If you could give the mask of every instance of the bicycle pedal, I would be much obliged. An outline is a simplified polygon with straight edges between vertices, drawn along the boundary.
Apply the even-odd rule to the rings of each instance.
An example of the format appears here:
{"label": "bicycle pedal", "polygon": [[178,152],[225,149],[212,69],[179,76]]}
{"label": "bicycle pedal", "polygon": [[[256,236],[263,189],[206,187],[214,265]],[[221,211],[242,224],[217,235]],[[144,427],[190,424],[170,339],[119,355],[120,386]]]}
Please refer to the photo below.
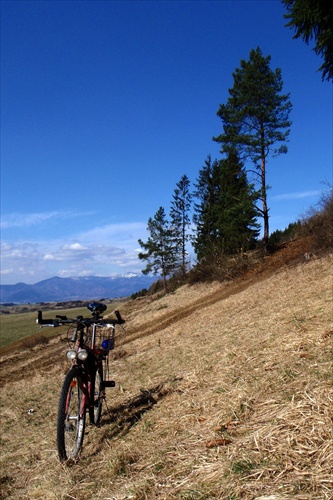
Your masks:
{"label": "bicycle pedal", "polygon": [[109,381],[103,381],[102,383],[102,387],[104,388],[111,387],[115,387],[116,383],[115,385],[115,381],[111,381],[113,380]]}

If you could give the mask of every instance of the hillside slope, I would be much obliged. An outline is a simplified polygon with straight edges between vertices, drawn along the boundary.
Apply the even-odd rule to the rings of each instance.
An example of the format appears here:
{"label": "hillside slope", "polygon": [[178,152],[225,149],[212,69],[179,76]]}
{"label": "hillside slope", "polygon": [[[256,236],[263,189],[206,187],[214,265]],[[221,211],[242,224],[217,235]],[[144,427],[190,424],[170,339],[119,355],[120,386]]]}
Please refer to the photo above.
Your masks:
{"label": "hillside slope", "polygon": [[271,495],[276,499],[328,499],[333,498],[331,413],[332,405],[332,255],[290,267],[274,265],[258,275],[249,275],[233,283],[186,286],[157,301],[142,300],[125,303],[122,313],[127,320],[126,333],[119,336],[112,366],[117,388],[108,390],[107,407],[100,428],[88,427],[80,462],[69,468],[59,465],[55,449],[55,425],[59,393],[66,367],[65,356],[66,346],[58,336],[49,344],[26,351],[14,352],[3,357],[0,368],[2,387],[2,498],[27,499],[164,499],[253,499]]}

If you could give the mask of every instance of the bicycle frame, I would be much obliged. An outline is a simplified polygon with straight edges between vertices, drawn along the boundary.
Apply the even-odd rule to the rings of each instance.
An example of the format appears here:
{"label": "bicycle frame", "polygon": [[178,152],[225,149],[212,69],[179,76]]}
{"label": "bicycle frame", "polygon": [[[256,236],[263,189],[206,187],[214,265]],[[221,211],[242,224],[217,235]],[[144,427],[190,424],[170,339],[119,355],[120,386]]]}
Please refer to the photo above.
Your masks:
{"label": "bicycle frame", "polygon": [[[75,319],[69,319],[65,316],[56,316],[56,319],[42,319],[42,312],[38,311],[37,324],[55,327],[66,324],[77,325],[74,333],[68,340],[74,347],[68,350],[66,356],[71,362],[71,366],[65,378],[60,395],[57,424],[57,444],[60,461],[77,458],[82,447],[87,410],[89,411],[90,423],[98,425],[102,410],[102,402],[105,398],[105,387],[115,387],[115,382],[111,380],[105,380],[103,370],[104,360],[108,371],[108,358],[109,350],[113,349],[115,326],[125,323],[119,312],[115,311],[116,319],[103,320],[100,314],[107,309],[104,304],[94,302],[88,305],[88,309],[92,312],[93,318],[84,318],[80,315]],[[113,328],[111,336],[103,330],[99,341],[102,347],[96,347],[98,337],[96,332],[99,327]]]}
{"label": "bicycle frame", "polygon": [[[95,343],[96,345],[96,334],[98,323],[94,323],[91,325],[91,335],[90,346],[87,346],[84,342],[85,329],[88,330],[88,326],[80,326],[79,333],[80,331],[80,336],[78,344],[78,348],[77,352],[87,351],[88,355],[85,360],[81,360],[76,357],[72,362],[72,366],[74,366],[80,371],[82,378],[82,390],[83,394],[81,404],[80,417],[90,408],[94,407],[94,394],[91,392],[94,386],[93,381],[94,374],[99,370],[103,372],[102,362],[103,356],[99,360],[100,353],[96,352]],[[100,397],[104,397],[104,393],[103,395]]]}

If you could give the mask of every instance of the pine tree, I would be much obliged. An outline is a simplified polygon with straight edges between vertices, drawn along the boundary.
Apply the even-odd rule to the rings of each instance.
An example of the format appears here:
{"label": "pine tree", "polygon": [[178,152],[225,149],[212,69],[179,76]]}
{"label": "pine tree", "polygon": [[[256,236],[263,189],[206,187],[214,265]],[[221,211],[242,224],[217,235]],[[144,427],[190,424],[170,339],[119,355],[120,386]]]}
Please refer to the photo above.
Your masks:
{"label": "pine tree", "polygon": [[189,190],[190,182],[187,176],[184,174],[178,183],[173,195],[173,200],[171,204],[170,214],[171,222],[171,228],[176,252],[178,256],[179,266],[183,277],[185,277],[188,264],[186,246],[190,238],[189,229],[191,224],[190,215],[192,195]]}
{"label": "pine tree", "polygon": [[308,45],[310,40],[314,40],[315,44],[313,49],[317,55],[321,56],[324,61],[318,70],[322,72],[322,80],[333,80],[333,7],[331,2],[327,0],[282,0],[288,12],[284,17],[290,21],[285,25],[293,29],[295,33],[293,38],[302,38]]}
{"label": "pine tree", "polygon": [[137,255],[139,259],[148,261],[146,268],[141,272],[144,274],[152,273],[161,275],[165,290],[167,287],[167,277],[174,273],[176,266],[176,254],[173,242],[172,232],[166,217],[164,208],[160,207],[153,218],[149,218],[147,228],[150,234],[150,235],[146,243],[139,238],[138,243],[145,252],[141,252]]}
{"label": "pine tree", "polygon": [[259,225],[257,221],[258,212],[255,205],[258,195],[253,185],[249,184],[245,171],[236,151],[232,148],[224,159],[212,162],[210,157],[206,160],[205,165],[199,172],[199,177],[196,185],[197,189],[194,194],[199,201],[194,207],[195,212],[194,221],[197,227],[196,237],[194,241],[194,248],[199,261],[208,257],[217,258],[222,255],[232,254],[252,248],[259,233]]}
{"label": "pine tree", "polygon": [[222,144],[221,153],[227,153],[232,148],[236,148],[241,155],[242,161],[251,160],[260,185],[260,196],[263,207],[259,209],[264,221],[264,243],[267,248],[269,233],[269,212],[267,201],[266,167],[269,154],[276,155],[287,152],[286,142],[288,138],[290,125],[289,116],[292,106],[288,95],[281,95],[283,85],[280,68],[273,71],[269,67],[271,57],[263,57],[261,49],[251,50],[249,61],[241,60],[241,67],[236,69],[233,74],[234,84],[229,91],[230,96],[226,104],[220,105],[217,115],[221,118],[223,126],[223,134],[213,139]]}
{"label": "pine tree", "polygon": [[239,251],[243,252],[253,248],[257,240],[259,233],[260,224],[257,223],[258,212],[255,206],[259,193],[254,190],[254,186],[248,182],[247,176],[243,166],[235,150],[231,150],[226,158],[219,161],[219,178],[218,180],[219,190],[217,210],[217,225],[222,254],[234,254]]}
{"label": "pine tree", "polygon": [[210,154],[205,161],[204,166],[199,170],[199,174],[195,188],[194,196],[198,201],[194,206],[194,212],[193,221],[196,226],[196,234],[193,240],[193,246],[198,259],[200,261],[209,255],[215,255],[215,248],[217,237],[216,216],[215,214],[218,201],[218,188],[216,184],[216,171],[218,168],[218,163],[216,159],[213,163]]}

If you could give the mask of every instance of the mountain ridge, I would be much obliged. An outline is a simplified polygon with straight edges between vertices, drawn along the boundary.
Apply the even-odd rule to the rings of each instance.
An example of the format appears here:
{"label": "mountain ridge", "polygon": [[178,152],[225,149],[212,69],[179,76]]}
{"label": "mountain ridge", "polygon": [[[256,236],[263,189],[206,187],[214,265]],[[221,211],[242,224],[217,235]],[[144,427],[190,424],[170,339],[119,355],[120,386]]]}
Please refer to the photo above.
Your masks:
{"label": "mountain ridge", "polygon": [[0,300],[1,304],[10,302],[16,303],[54,302],[68,300],[84,300],[95,299],[103,297],[108,298],[115,298],[124,297],[135,293],[144,288],[149,288],[154,281],[156,281],[156,277],[147,276],[134,273],[124,273],[126,274],[109,277],[83,276],[85,277],[74,276],[66,278],[58,277],[47,278],[34,284],[26,284],[22,282],[12,285],[0,285]]}

